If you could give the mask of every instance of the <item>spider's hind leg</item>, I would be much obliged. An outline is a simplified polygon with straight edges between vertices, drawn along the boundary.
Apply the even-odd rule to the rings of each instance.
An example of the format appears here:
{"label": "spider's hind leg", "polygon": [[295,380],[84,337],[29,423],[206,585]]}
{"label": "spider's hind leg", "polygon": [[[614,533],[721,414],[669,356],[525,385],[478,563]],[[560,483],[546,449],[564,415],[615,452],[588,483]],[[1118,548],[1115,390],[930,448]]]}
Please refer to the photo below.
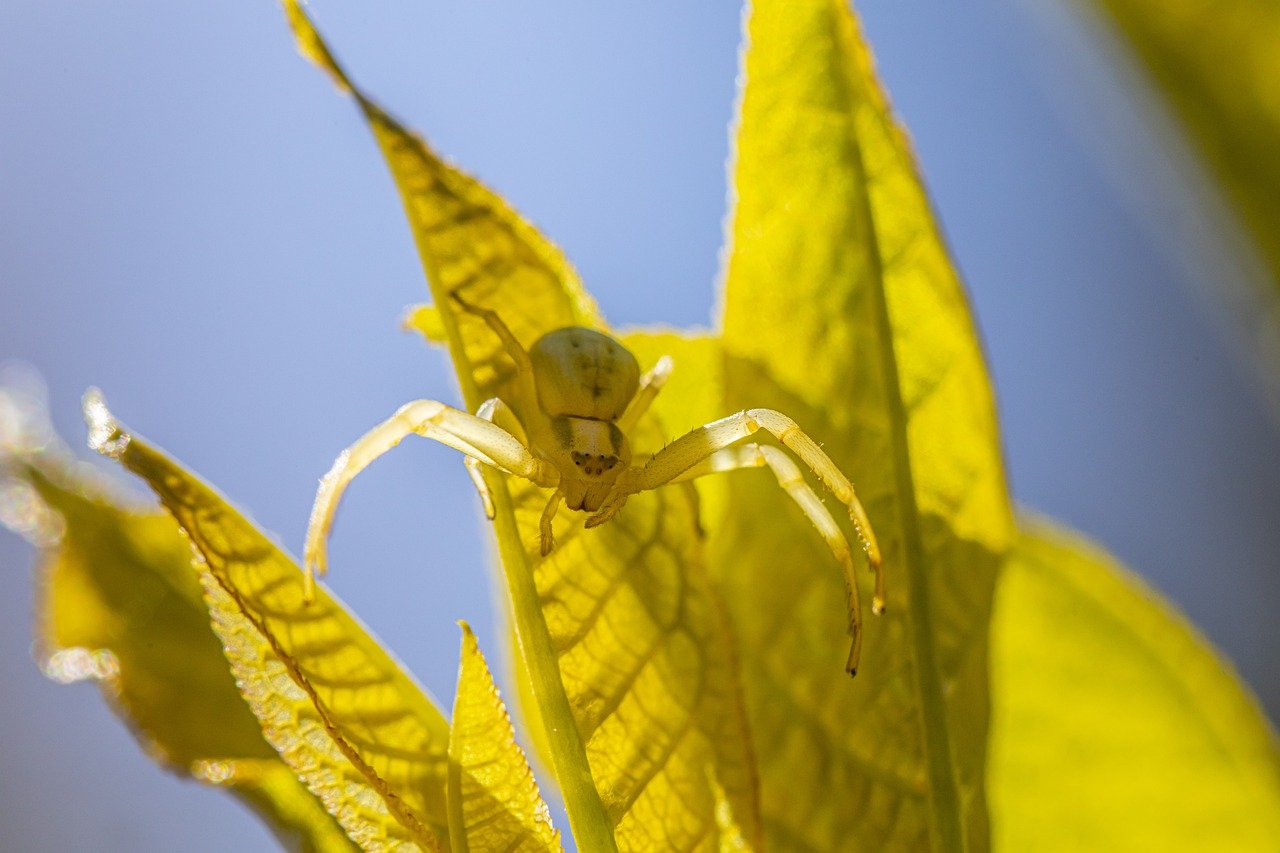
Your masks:
{"label": "spider's hind leg", "polygon": [[[770,408],[745,410],[694,429],[669,444],[656,454],[627,482],[630,492],[646,491],[676,480],[701,465],[712,470],[728,470],[739,457],[734,453],[716,454],[761,430],[767,431],[803,461],[848,510],[850,519],[876,578],[873,612],[883,613],[885,598],[884,579],[880,552],[865,512],[850,481],[814,440],[805,433],[793,419]],[[825,529],[830,514],[810,510],[810,503],[820,508],[822,503],[794,485],[787,489],[821,530]],[[856,601],[856,584],[850,583],[851,623],[861,624]],[[850,670],[856,663],[859,637],[855,636],[850,661]],[[773,464],[762,454],[766,464]],[[718,469],[715,465],[728,465]]]}
{"label": "spider's hind leg", "polygon": [[672,484],[688,482],[701,476],[752,467],[769,467],[780,485],[813,524],[840,564],[845,584],[851,645],[846,668],[851,676],[855,674],[860,657],[862,641],[862,626],[861,605],[854,566],[848,541],[830,513],[806,481],[797,465],[783,452],[776,447],[751,443],[722,448],[671,481]]}

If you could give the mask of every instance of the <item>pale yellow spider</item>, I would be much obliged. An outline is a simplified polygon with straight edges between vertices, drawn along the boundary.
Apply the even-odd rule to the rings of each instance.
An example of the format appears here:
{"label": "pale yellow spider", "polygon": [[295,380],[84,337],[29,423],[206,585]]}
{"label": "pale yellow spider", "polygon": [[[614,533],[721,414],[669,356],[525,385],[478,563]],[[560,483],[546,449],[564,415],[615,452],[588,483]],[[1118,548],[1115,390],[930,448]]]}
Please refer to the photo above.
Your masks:
{"label": "pale yellow spider", "polygon": [[[496,313],[454,298],[461,308],[483,319],[499,338],[518,371],[508,400],[490,398],[472,415],[433,400],[411,401],[342,452],[321,482],[311,514],[304,552],[308,602],[314,593],[314,575],[327,572],[326,543],[342,493],[359,472],[410,434],[431,438],[462,452],[489,519],[494,517],[493,503],[479,469],[481,462],[553,491],[540,520],[540,550],[544,557],[553,550],[552,521],[562,501],[571,510],[591,513],[584,526],[591,529],[610,520],[633,494],[719,472],[766,465],[815,526],[842,566],[847,590],[851,647],[846,670],[855,675],[861,648],[861,608],[849,544],[837,523],[787,455],[773,445],[734,444],[763,428],[798,455],[847,508],[876,580],[873,612],[884,611],[884,581],[879,551],[869,522],[848,478],[790,417],[769,409],[749,409],[694,429],[636,466],[626,436],[646,411],[672,371],[671,358],[664,357],[642,377],[635,357],[617,340],[589,328],[567,327],[544,334],[527,352]],[[514,414],[527,438],[527,443],[493,422],[500,406]]]}

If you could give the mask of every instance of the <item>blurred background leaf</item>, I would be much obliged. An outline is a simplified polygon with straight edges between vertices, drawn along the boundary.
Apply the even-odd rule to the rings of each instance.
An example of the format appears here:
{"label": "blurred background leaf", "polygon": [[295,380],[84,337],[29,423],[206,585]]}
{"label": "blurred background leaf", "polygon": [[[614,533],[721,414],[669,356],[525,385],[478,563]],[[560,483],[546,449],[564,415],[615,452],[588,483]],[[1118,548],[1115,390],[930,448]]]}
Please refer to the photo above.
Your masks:
{"label": "blurred background leaf", "polygon": [[[1236,318],[1273,394],[1273,404],[1280,407],[1280,155],[1280,5],[1270,0],[1095,0],[1080,2],[1086,14],[1102,19],[1119,49],[1131,51],[1137,63],[1122,63],[1116,73],[1135,68],[1173,116],[1234,214],[1234,222],[1217,224],[1240,228],[1261,261],[1260,280],[1248,283],[1263,290],[1241,305],[1234,305]],[[1231,298],[1218,280],[1219,297]],[[1223,270],[1220,279],[1228,278],[1233,271]]]}
{"label": "blurred background leaf", "polygon": [[992,629],[992,736],[989,783],[994,847],[1005,850],[1136,850],[1259,851],[1273,849],[1280,836],[1280,751],[1275,734],[1251,693],[1239,682],[1231,667],[1178,612],[1096,546],[1042,520],[1030,517],[999,583]]}
{"label": "blurred background leaf", "polygon": [[[25,531],[42,542],[36,643],[46,675],[62,684],[91,678],[99,682],[107,700],[134,733],[145,753],[174,773],[225,788],[256,810],[286,848],[311,851],[340,851],[356,849],[318,801],[277,756],[237,690],[219,642],[211,630],[188,541],[168,514],[122,509],[126,501],[66,455],[51,451],[0,460],[0,476],[12,510],[22,501],[27,519],[40,520]],[[103,784],[110,784],[111,768],[96,771]]]}

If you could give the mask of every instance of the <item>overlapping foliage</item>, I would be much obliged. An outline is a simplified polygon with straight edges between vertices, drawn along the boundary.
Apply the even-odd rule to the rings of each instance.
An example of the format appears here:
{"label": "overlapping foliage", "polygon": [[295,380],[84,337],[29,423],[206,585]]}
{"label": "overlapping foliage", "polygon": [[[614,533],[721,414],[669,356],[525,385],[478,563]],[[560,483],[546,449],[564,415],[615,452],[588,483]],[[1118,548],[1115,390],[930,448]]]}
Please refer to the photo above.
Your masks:
{"label": "overlapping foliage", "polygon": [[[1004,483],[990,383],[959,279],[947,255],[904,135],[896,125],[851,12],[838,0],[758,0],[750,9],[733,171],[734,200],[721,323],[711,334],[631,333],[624,338],[646,366],[670,353],[677,371],[632,441],[646,453],[689,428],[746,406],[772,406],[795,416],[856,481],[884,546],[890,581],[888,615],[869,622],[861,675],[843,675],[845,629],[839,571],[822,542],[765,471],[637,496],[613,522],[589,531],[565,517],[551,557],[531,547],[545,496],[530,486],[487,473],[522,694],[580,850],[959,849],[1254,844],[1280,833],[1280,766],[1274,737],[1252,701],[1194,634],[1089,548],[1037,524],[1019,534]],[[66,471],[58,455],[14,444],[6,470],[62,517],[67,533],[49,549],[49,609],[130,628],[49,638],[111,656],[121,685],[163,684],[172,669],[190,669],[189,703],[239,722],[195,736],[179,729],[163,690],[128,690],[121,708],[148,742],[162,744],[171,762],[235,784],[269,768],[278,786],[245,792],[306,848],[342,847],[335,823],[367,849],[551,850],[560,844],[474,638],[466,629],[453,722],[329,594],[305,608],[298,566],[215,491],[114,419],[96,395],[86,404],[93,445],[147,481],[169,515],[130,515]],[[415,323],[446,344],[469,408],[502,392],[514,369],[489,330],[447,298],[457,291],[499,313],[526,347],[544,332],[570,324],[606,327],[566,259],[498,196],[444,161],[353,84],[296,1],[284,4],[302,51],[357,100],[399,187],[436,306],[415,311]],[[174,586],[183,625],[135,616],[165,583]],[[165,637],[163,656],[137,654],[137,631]],[[218,654],[219,641],[249,711],[236,701]],[[1134,758],[1163,772],[1136,780]],[[58,582],[71,565],[85,590]],[[1208,798],[1190,776],[1215,780]],[[196,551],[188,568],[179,529]]]}

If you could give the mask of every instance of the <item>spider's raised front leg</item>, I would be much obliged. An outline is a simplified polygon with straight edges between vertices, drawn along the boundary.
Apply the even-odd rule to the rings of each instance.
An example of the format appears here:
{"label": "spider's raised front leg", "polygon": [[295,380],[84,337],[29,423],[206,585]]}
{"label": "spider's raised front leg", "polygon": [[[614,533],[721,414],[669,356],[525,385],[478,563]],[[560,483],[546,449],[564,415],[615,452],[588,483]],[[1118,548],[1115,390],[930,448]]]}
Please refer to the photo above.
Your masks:
{"label": "spider's raised front leg", "polygon": [[[879,614],[884,608],[884,580],[879,549],[865,512],[849,480],[811,438],[788,416],[770,409],[751,409],[696,428],[664,448],[619,486],[618,499],[625,499],[626,493],[650,490],[673,481],[720,450],[762,429],[772,434],[809,466],[823,483],[848,509],[850,518],[876,579],[873,610]],[[856,629],[861,625],[859,615],[855,622],[851,617],[851,630],[854,634],[855,652],[859,641]],[[597,514],[605,517],[615,512],[612,501]],[[856,593],[856,584],[850,588]]]}
{"label": "spider's raised front leg", "polygon": [[349,483],[368,465],[412,434],[436,440],[486,464],[527,479],[540,486],[555,486],[559,476],[549,465],[532,455],[522,443],[504,429],[484,419],[431,400],[420,400],[405,404],[390,418],[372,429],[339,455],[329,472],[322,478],[311,514],[304,549],[304,564],[306,572],[305,600],[310,601],[314,594],[314,577],[327,571],[326,542],[342,495]]}
{"label": "spider's raised front leg", "polygon": [[671,484],[684,483],[703,476],[746,468],[769,466],[780,485],[814,525],[841,565],[847,593],[849,625],[852,642],[846,669],[852,675],[856,672],[861,650],[861,605],[850,547],[843,533],[825,506],[804,478],[798,466],[779,448],[751,443],[727,447],[717,451],[672,480]]}
{"label": "spider's raised front leg", "polygon": [[513,402],[521,412],[533,411],[537,404],[536,388],[533,369],[530,357],[527,351],[496,312],[471,303],[455,292],[451,296],[453,300],[461,309],[485,322],[499,339],[504,349],[515,365],[516,375],[514,383],[509,392]]}
{"label": "spider's raised front leg", "polygon": [[673,369],[673,360],[664,354],[657,362],[654,367],[641,377],[636,395],[616,424],[624,434],[628,434],[650,407],[654,399],[665,384]]}

